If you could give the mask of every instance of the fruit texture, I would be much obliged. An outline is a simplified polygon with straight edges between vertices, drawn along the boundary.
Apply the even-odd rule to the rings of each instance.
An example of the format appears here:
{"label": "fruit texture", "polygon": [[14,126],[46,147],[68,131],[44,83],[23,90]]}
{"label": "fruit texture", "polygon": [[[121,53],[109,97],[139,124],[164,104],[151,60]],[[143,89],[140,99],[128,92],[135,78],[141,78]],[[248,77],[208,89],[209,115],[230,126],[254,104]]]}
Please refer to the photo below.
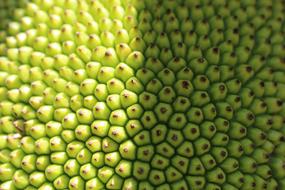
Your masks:
{"label": "fruit texture", "polygon": [[0,190],[54,190],[59,189],[86,190],[106,189],[131,190],[285,190],[285,184],[285,59],[285,3],[281,0],[114,0],[0,0],[0,186]]}

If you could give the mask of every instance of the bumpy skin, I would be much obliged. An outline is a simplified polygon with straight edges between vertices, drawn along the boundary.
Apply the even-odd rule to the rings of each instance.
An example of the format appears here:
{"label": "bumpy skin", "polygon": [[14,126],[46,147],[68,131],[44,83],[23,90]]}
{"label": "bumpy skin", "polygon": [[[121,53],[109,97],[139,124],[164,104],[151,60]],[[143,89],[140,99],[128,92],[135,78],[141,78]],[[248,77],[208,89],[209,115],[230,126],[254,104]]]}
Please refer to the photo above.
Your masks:
{"label": "bumpy skin", "polygon": [[[1,0],[0,70],[0,189],[49,190],[57,189],[88,190],[105,189],[144,190],[285,190],[285,106],[283,102],[285,98],[285,3],[281,0],[148,0],[31,0],[17,6],[13,0]],[[12,12],[10,6],[19,7]]]}

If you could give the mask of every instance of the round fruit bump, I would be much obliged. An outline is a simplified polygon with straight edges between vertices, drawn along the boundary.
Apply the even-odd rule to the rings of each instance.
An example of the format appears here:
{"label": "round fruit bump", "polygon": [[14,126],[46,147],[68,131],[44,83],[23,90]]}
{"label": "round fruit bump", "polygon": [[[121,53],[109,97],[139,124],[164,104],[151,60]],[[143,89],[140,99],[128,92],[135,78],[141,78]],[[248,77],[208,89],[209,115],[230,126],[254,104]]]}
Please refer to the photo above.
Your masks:
{"label": "round fruit bump", "polygon": [[149,164],[142,162],[138,161],[134,163],[133,174],[137,179],[143,180],[147,179],[148,175],[150,171],[150,167]]}
{"label": "round fruit bump", "polygon": [[218,184],[222,184],[224,183],[226,179],[224,178],[226,177],[224,171],[220,168],[218,167],[208,172],[206,175],[207,180],[210,182]]}
{"label": "round fruit bump", "polygon": [[215,159],[217,163],[220,163],[224,161],[228,156],[228,152],[226,148],[220,147],[213,147],[211,151],[211,153]]}
{"label": "round fruit bump", "polygon": [[121,43],[119,44],[117,44],[116,47],[116,52],[118,57],[120,61],[125,61],[131,52],[131,48],[127,45],[129,44]]}
{"label": "round fruit bump", "polygon": [[77,118],[79,123],[85,124],[89,124],[94,120],[92,111],[88,110],[90,109],[80,108],[82,109],[78,109],[76,113]]}
{"label": "round fruit bump", "polygon": [[267,165],[262,165],[258,167],[256,171],[257,175],[258,175],[264,179],[268,179],[272,176],[272,172],[270,167]]}
{"label": "round fruit bump", "polygon": [[136,77],[140,79],[140,80],[143,84],[147,84],[149,81],[155,77],[153,72],[150,70],[146,68],[141,68],[143,69],[139,69],[136,73]]}
{"label": "round fruit bump", "polygon": [[267,131],[271,129],[272,128],[273,120],[272,116],[270,115],[264,115],[263,117],[257,116],[255,121],[254,123],[256,126],[257,127],[264,131]]}
{"label": "round fruit bump", "polygon": [[143,112],[143,109],[140,104],[136,104],[129,106],[127,109],[127,114],[130,119],[136,119],[140,118]]}
{"label": "round fruit bump", "polygon": [[102,182],[101,183],[100,179],[96,178],[93,178],[89,180],[86,182],[86,189],[91,189],[98,190],[102,188],[104,188],[104,186]]}
{"label": "round fruit bump", "polygon": [[[53,104],[56,94],[55,90],[49,87],[45,88],[41,95],[43,97],[43,101],[44,103],[49,105],[53,105]],[[39,107],[38,111],[40,109]],[[48,108],[47,106],[46,108]]]}
{"label": "round fruit bump", "polygon": [[45,175],[45,174],[41,172],[36,171],[32,173],[31,173],[29,177],[29,183],[34,186],[37,187],[41,186],[46,180]]}
{"label": "round fruit bump", "polygon": [[235,171],[239,168],[239,164],[238,160],[234,159],[236,158],[231,157],[227,157],[221,164],[222,165],[220,165],[223,170],[227,173],[230,173]]}
{"label": "round fruit bump", "polygon": [[188,98],[182,96],[178,96],[175,101],[174,101],[172,105],[175,111],[180,112],[184,112],[189,108],[191,104],[189,100],[190,99],[186,99]]}
{"label": "round fruit bump", "polygon": [[93,154],[92,157],[91,163],[96,167],[102,167],[104,164],[104,153],[102,152],[97,152]]}
{"label": "round fruit bump", "polygon": [[95,105],[97,103],[97,99],[92,95],[87,95],[89,96],[85,96],[83,100],[83,106],[90,110],[92,110],[92,109]]}
{"label": "round fruit bump", "polygon": [[50,154],[50,150],[49,139],[45,137],[42,137],[38,139],[35,142],[35,153],[39,155],[44,154]]}
{"label": "round fruit bump", "polygon": [[12,89],[8,91],[7,94],[8,99],[13,102],[16,103],[20,101],[20,93],[19,89]]}
{"label": "round fruit bump", "polygon": [[255,145],[256,143],[256,146],[263,144],[266,140],[267,138],[267,134],[266,134],[261,130],[256,128],[252,128],[248,130],[248,136],[254,143]]}
{"label": "round fruit bump", "polygon": [[55,121],[60,122],[61,122],[66,115],[70,113],[70,110],[67,108],[59,108],[54,110],[54,114],[53,116]]}
{"label": "round fruit bump", "polygon": [[69,96],[73,96],[79,94],[80,90],[80,89],[78,85],[72,82],[67,82],[64,88],[63,92],[65,93]]}
{"label": "round fruit bump", "polygon": [[244,177],[244,182],[242,187],[243,189],[247,188],[250,189],[254,189],[256,186],[256,182],[253,175],[247,174],[245,174]]}
{"label": "round fruit bump", "polygon": [[81,164],[85,164],[89,162],[90,162],[92,155],[90,151],[86,148],[84,148],[80,151],[79,151],[76,157],[76,158],[79,163],[79,164],[83,165]]}
{"label": "round fruit bump", "polygon": [[[197,75],[193,80],[193,87],[198,90],[207,90],[209,86],[209,79],[204,75]],[[212,86],[211,89],[215,88],[213,87],[215,86],[211,85]],[[212,94],[211,92],[210,94]]]}
{"label": "round fruit bump", "polygon": [[241,108],[242,104],[241,106],[241,100],[240,96],[236,95],[229,95],[228,97],[227,95],[226,102],[228,102],[232,108],[234,112],[240,108]]}
{"label": "round fruit bump", "polygon": [[55,136],[51,138],[50,139],[50,147],[51,151],[65,151],[66,147],[66,144],[63,139],[59,136]]}
{"label": "round fruit bump", "polygon": [[157,103],[157,98],[154,94],[147,92],[142,92],[139,96],[139,101],[140,105],[141,105],[146,109],[152,109]]}
{"label": "round fruit bump", "polygon": [[[64,66],[59,69],[58,70],[61,77],[66,80],[73,81],[74,75],[74,70],[67,66]],[[54,82],[56,82],[55,80]]]}
{"label": "round fruit bump", "polygon": [[251,103],[253,100],[255,96],[255,92],[252,90],[248,88],[246,88],[242,89],[242,90],[239,95],[240,95],[243,107],[248,107]]}
{"label": "round fruit bump", "polygon": [[124,63],[120,63],[116,66],[115,71],[115,76],[121,80],[124,81],[126,81],[133,76],[134,76],[134,71],[131,67]]}
{"label": "round fruit bump", "polygon": [[202,107],[206,104],[210,102],[210,98],[207,92],[205,91],[197,91],[193,92],[190,99],[192,102],[192,104],[193,106]]}
{"label": "round fruit bump", "polygon": [[21,138],[22,136],[20,134],[16,133],[12,134],[8,134],[7,137],[7,147],[11,149],[12,150],[19,148],[20,148],[21,144],[20,145]]}
{"label": "round fruit bump", "polygon": [[203,188],[205,186],[206,182],[205,178],[201,176],[187,176],[186,179],[188,185],[194,188]]}
{"label": "round fruit bump", "polygon": [[115,172],[120,176],[123,178],[126,178],[130,176],[132,171],[132,163],[129,161],[128,161],[123,160],[119,162],[115,169]]}
{"label": "round fruit bump", "polygon": [[263,164],[268,162],[271,156],[271,155],[266,152],[266,151],[261,148],[257,148],[257,150],[256,148],[252,154],[252,158],[254,158],[258,164]]}
{"label": "round fruit bump", "polygon": [[255,120],[255,116],[250,110],[246,109],[242,109],[240,110],[237,112],[236,112],[235,116],[237,121],[238,121],[242,124],[246,126],[249,126],[253,124]]}
{"label": "round fruit bump", "polygon": [[190,162],[188,172],[191,175],[204,175],[205,173],[205,169],[200,159],[196,157],[195,157],[191,159]]}
{"label": "round fruit bump", "polygon": [[173,53],[172,53],[171,49],[166,47],[167,48],[162,48],[161,50],[158,58],[164,63],[165,61],[165,63],[169,62],[172,58],[173,57]]}
{"label": "round fruit bump", "polygon": [[119,151],[122,157],[127,159],[134,160],[136,157],[136,147],[134,143],[131,141],[129,140],[125,142],[121,144],[120,143]]}
{"label": "round fruit bump", "polygon": [[211,82],[216,82],[220,80],[220,74],[221,74],[218,66],[214,65],[212,65],[208,67],[206,71],[206,74]]}
{"label": "round fruit bump", "polygon": [[105,154],[105,156],[104,160],[107,165],[111,167],[113,167],[117,166],[117,165],[121,159],[120,153],[118,152],[113,152]]}
{"label": "round fruit bump", "polygon": [[156,115],[159,121],[163,122],[167,122],[168,121],[170,117],[173,112],[171,105],[164,103],[161,103],[157,104],[157,105],[154,110],[155,110]]}
{"label": "round fruit bump", "polygon": [[248,85],[249,88],[254,91],[255,95],[255,96],[260,97],[262,97],[264,95],[265,89],[265,82],[259,79],[254,79],[256,80],[251,81]]}
{"label": "round fruit bump", "polygon": [[240,167],[240,169],[242,172],[253,173],[255,172],[257,168],[257,164],[255,160],[253,158],[246,156],[244,156],[240,158],[240,163],[239,161],[240,165],[239,163]]}
{"label": "round fruit bump", "polygon": [[198,124],[202,122],[204,117],[203,114],[202,110],[201,109],[196,107],[192,107],[192,109],[191,107],[187,113],[187,117],[188,121],[194,123]]}
{"label": "round fruit bump", "polygon": [[70,142],[67,146],[66,151],[68,155],[72,158],[75,158],[79,152],[83,149],[84,145],[84,143],[75,140],[75,141]]}
{"label": "round fruit bump", "polygon": [[21,147],[24,152],[28,154],[31,153],[33,153],[35,148],[35,142],[32,137],[26,136],[22,138],[21,141]]}
{"label": "round fruit bump", "polygon": [[144,126],[145,128],[149,129],[153,127],[155,127],[153,126],[157,123],[157,119],[155,115],[152,111],[145,111],[140,120]]}
{"label": "round fruit bump", "polygon": [[43,97],[39,96],[32,96],[29,100],[29,104],[35,109],[39,109],[39,107],[43,106]]}
{"label": "round fruit bump", "polygon": [[87,77],[87,71],[86,73],[85,69],[77,69],[73,71],[73,78],[72,80],[76,83],[81,85],[81,84]]}
{"label": "round fruit bump", "polygon": [[243,155],[244,151],[242,146],[240,142],[239,141],[231,140],[230,140],[227,146],[228,148],[229,155],[237,158]]}
{"label": "round fruit bump", "polygon": [[65,116],[62,121],[62,127],[65,129],[74,129],[78,124],[78,120],[76,116],[77,115],[73,113],[69,113],[66,115]]}
{"label": "round fruit bump", "polygon": [[13,180],[13,184],[14,184],[16,188],[20,188],[22,189],[26,187],[29,183],[28,178],[28,174],[26,173],[22,170],[19,170],[15,171],[15,172],[12,179]]}
{"label": "round fruit bump", "polygon": [[241,188],[242,184],[243,186],[244,181],[244,177],[243,173],[240,172],[240,171],[236,171],[232,173],[227,176],[227,178],[228,182],[238,188]]}
{"label": "round fruit bump", "polygon": [[[174,89],[170,86],[167,86],[160,90],[160,91],[158,95],[161,102],[169,103],[173,103],[174,99],[175,101],[176,94]],[[179,90],[178,94],[187,96],[187,94],[190,94],[192,90],[191,85],[187,82],[186,86],[183,86],[183,81],[178,81],[176,87],[177,90]]]}
{"label": "round fruit bump", "polygon": [[116,126],[112,126],[109,131],[108,136],[117,142],[120,143],[127,139],[127,135],[128,136],[124,128],[122,127]]}
{"label": "round fruit bump", "polygon": [[127,180],[126,178],[123,184],[123,187],[121,188],[126,189],[130,189],[138,187],[138,181],[137,183],[136,179],[132,178],[128,178]]}
{"label": "round fruit bump", "polygon": [[106,185],[107,188],[122,188],[123,180],[120,176],[115,174],[115,175],[112,176],[109,180]]}
{"label": "round fruit bump", "polygon": [[69,129],[66,129],[61,132],[61,136],[66,143],[68,143],[74,140],[75,139],[75,135],[74,131]]}
{"label": "round fruit bump", "polygon": [[107,183],[114,173],[114,170],[112,168],[105,166],[103,167],[98,170],[98,174],[97,175],[99,178],[101,182],[106,183]]}
{"label": "round fruit bump", "polygon": [[118,151],[119,145],[119,144],[115,142],[115,141],[108,137],[105,137],[102,141],[102,148],[103,152],[107,153],[116,151],[117,149]]}
{"label": "round fruit bump", "polygon": [[145,65],[145,67],[155,73],[157,73],[163,69],[164,67],[164,66],[159,59],[155,58],[159,56],[158,55],[154,55],[154,56],[147,59]]}
{"label": "round fruit bump", "polygon": [[[163,28],[164,26],[163,22],[160,21],[162,20],[157,19],[152,23],[155,23],[154,27],[156,27],[155,30],[159,32],[159,35],[157,36],[156,43],[157,44],[159,48],[163,48],[168,49],[170,46],[170,41],[168,36],[167,33],[163,32]],[[162,51],[164,51],[163,49]],[[171,54],[172,56],[172,53]]]}
{"label": "round fruit bump", "polygon": [[138,94],[142,92],[144,88],[141,82],[138,78],[134,77],[129,78],[126,82],[126,89]]}
{"label": "round fruit bump", "polygon": [[207,122],[203,122],[201,125],[201,135],[206,138],[209,139],[211,139],[216,132],[216,127],[214,123],[206,121]]}
{"label": "round fruit bump", "polygon": [[266,188],[267,186],[267,181],[260,177],[261,176],[255,175],[254,174],[254,178],[256,182],[256,188]]}
{"label": "round fruit bump", "polygon": [[166,68],[162,70],[157,74],[158,79],[160,79],[164,85],[169,85],[169,86],[173,84],[175,81],[175,74],[172,72],[173,71],[167,68]]}
{"label": "round fruit bump", "polygon": [[268,178],[267,187],[267,188],[271,190],[278,189],[278,184],[276,179],[272,178],[270,178],[269,180]]}
{"label": "round fruit bump", "polygon": [[[237,56],[235,52],[231,51],[227,52],[224,52],[221,57],[221,61],[225,64],[229,65],[227,66],[232,66],[236,65],[237,61]],[[222,49],[219,50],[222,51]]]}
{"label": "round fruit bump", "polygon": [[52,154],[51,152],[50,159],[53,164],[57,164],[61,165],[62,163],[62,165],[68,160],[68,156],[66,152],[53,152]]}
{"label": "round fruit bump", "polygon": [[80,166],[78,162],[74,159],[69,159],[64,165],[64,171],[67,175],[71,177],[77,175],[79,172]]}
{"label": "round fruit bump", "polygon": [[53,181],[58,177],[63,174],[64,170],[63,172],[63,166],[59,165],[51,164],[53,165],[49,165],[45,170],[45,175],[48,180]]}
{"label": "round fruit bump", "polygon": [[[272,142],[268,141],[266,141],[262,146],[263,149],[269,154],[271,154],[272,153],[275,146]],[[277,145],[276,152],[279,152],[276,154],[281,154],[283,153],[279,153],[283,151],[281,150],[284,148],[279,149]],[[281,146],[280,144],[280,147],[284,147],[283,143]],[[281,151],[279,151],[280,149]]]}
{"label": "round fruit bump", "polygon": [[144,57],[141,52],[135,51],[134,51],[128,55],[125,61],[125,63],[131,67],[136,70],[141,67],[143,63],[145,58]]}
{"label": "round fruit bump", "polygon": [[18,88],[22,85],[22,81],[20,80],[19,76],[15,75],[10,75],[6,77],[5,80],[5,86],[9,89],[13,89]]}
{"label": "round fruit bump", "polygon": [[224,81],[228,80],[229,79],[234,77],[234,68],[231,66],[225,65],[221,65],[220,68],[221,76],[221,80]]}
{"label": "round fruit bump", "polygon": [[14,172],[15,174],[15,170],[14,166],[9,163],[4,163],[0,165],[1,170],[0,175],[1,181],[5,181],[10,180],[13,176]]}
{"label": "round fruit bump", "polygon": [[91,136],[91,131],[89,126],[85,125],[78,125],[75,130],[75,137],[80,140],[85,141]]}
{"label": "round fruit bump", "polygon": [[[111,67],[101,67],[98,73],[97,78],[99,81],[99,82],[103,83],[107,83],[108,81],[112,81],[113,78],[114,80],[114,75],[115,69]],[[115,81],[120,81],[117,79],[115,79]]]}
{"label": "round fruit bump", "polygon": [[58,176],[53,182],[53,186],[56,188],[61,189],[68,188],[68,184],[70,179],[67,175],[60,175],[62,176]]}
{"label": "round fruit bump", "polygon": [[222,104],[222,102],[220,103],[216,103],[216,107],[218,112],[220,116],[224,118],[229,120],[232,119],[234,112],[233,114],[234,110],[233,109],[228,103],[224,102]]}
{"label": "round fruit bump", "polygon": [[69,106],[69,98],[66,94],[62,93],[58,93],[55,97],[54,103],[54,107],[57,108],[68,108]]}
{"label": "round fruit bump", "polygon": [[268,97],[269,98],[265,98],[264,100],[267,105],[268,105],[267,108],[267,113],[275,113],[279,112],[282,108],[283,106],[283,102],[282,100],[278,98]]}
{"label": "round fruit bump", "polygon": [[[13,124],[13,118],[10,116],[4,116],[0,118],[0,122],[1,132],[5,134],[5,133],[8,134],[12,134],[10,133],[16,132],[15,127]],[[4,143],[5,140],[6,142],[7,136],[2,136],[2,140],[4,144],[5,147],[7,145],[5,141]]]}
{"label": "round fruit bump", "polygon": [[5,163],[9,161],[10,159],[10,155],[11,151],[8,149],[2,149],[0,152],[0,159],[3,161],[0,163]]}
{"label": "round fruit bump", "polygon": [[100,137],[103,137],[107,135],[108,131],[110,126],[109,123],[103,120],[97,120],[93,122],[91,126],[91,132],[96,135]]}
{"label": "round fruit bump", "polygon": [[20,149],[16,149],[12,151],[11,151],[9,155],[9,159],[11,160],[11,165],[12,163],[15,167],[20,168],[22,163],[22,160],[25,155],[25,153]]}
{"label": "round fruit bump", "polygon": [[184,137],[187,139],[192,141],[193,140],[197,139],[200,135],[200,130],[198,125],[191,123],[187,123],[183,130]]}
{"label": "round fruit bump", "polygon": [[204,106],[203,105],[202,111],[205,119],[209,119],[210,120],[215,118],[217,114],[217,111],[215,105],[211,103],[208,104]]}
{"label": "round fruit bump", "polygon": [[152,183],[154,185],[159,185],[165,182],[166,178],[165,180],[165,176],[163,172],[158,170],[153,170],[151,171],[150,172],[149,179],[150,183]]}
{"label": "round fruit bump", "polygon": [[140,132],[135,136],[134,141],[136,145],[140,146],[144,145],[149,144],[150,140],[151,142],[150,137],[150,135],[148,131],[145,130]]}
{"label": "round fruit bump", "polygon": [[172,128],[178,129],[182,129],[185,125],[187,123],[187,119],[185,115],[186,114],[179,113],[175,113],[170,117],[169,122],[169,126]]}
{"label": "round fruit bump", "polygon": [[74,176],[76,177],[72,177],[69,182],[69,186],[68,186],[71,190],[84,189],[85,185],[84,180],[79,176]]}

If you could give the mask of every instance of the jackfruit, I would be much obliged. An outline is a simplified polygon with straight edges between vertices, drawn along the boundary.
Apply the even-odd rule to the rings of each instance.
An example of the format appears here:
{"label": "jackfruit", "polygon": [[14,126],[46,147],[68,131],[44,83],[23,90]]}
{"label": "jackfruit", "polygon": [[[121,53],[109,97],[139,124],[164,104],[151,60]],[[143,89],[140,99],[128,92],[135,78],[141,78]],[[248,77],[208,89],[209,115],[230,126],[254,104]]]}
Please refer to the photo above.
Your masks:
{"label": "jackfruit", "polygon": [[0,0],[0,190],[64,190],[100,190],[107,189],[130,190],[285,190],[285,87],[285,2],[280,0],[94,0]]}

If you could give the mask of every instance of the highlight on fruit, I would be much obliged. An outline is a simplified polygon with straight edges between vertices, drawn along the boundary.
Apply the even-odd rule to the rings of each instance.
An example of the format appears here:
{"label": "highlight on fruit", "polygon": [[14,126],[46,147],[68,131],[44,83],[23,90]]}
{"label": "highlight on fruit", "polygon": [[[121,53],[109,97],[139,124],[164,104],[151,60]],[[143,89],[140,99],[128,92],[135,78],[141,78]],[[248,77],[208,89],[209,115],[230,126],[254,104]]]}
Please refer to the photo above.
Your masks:
{"label": "highlight on fruit", "polygon": [[285,190],[285,98],[285,1],[279,0],[0,0],[0,190],[225,190]]}

